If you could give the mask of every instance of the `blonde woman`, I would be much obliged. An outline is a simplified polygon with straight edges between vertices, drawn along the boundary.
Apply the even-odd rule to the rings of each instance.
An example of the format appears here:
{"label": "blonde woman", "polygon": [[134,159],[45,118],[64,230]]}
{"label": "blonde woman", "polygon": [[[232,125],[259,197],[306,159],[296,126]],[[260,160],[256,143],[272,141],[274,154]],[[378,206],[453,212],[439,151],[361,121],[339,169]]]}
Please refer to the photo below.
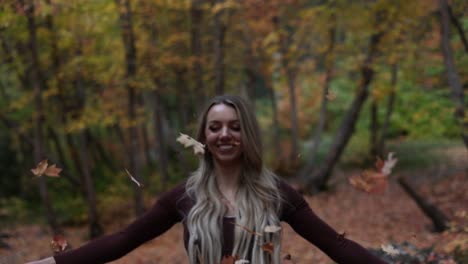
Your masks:
{"label": "blonde woman", "polygon": [[[281,232],[264,233],[266,226],[279,226],[281,221],[285,221],[300,235],[319,248],[338,263],[385,263],[371,254],[358,244],[341,236],[315,215],[301,195],[263,166],[261,137],[254,113],[246,100],[238,96],[219,96],[212,99],[201,116],[197,136],[197,140],[205,144],[205,152],[196,171],[184,182],[162,196],[148,212],[120,232],[96,239],[79,248],[40,261],[32,262],[36,264],[49,263],[65,264],[102,263],[118,259],[143,243],[162,234],[178,222],[182,222],[184,227],[184,241],[190,264],[219,264],[223,256],[230,255],[246,260],[254,264],[280,264]],[[263,250],[262,246],[268,243],[274,244],[273,253]],[[260,236],[245,230],[265,234]]]}

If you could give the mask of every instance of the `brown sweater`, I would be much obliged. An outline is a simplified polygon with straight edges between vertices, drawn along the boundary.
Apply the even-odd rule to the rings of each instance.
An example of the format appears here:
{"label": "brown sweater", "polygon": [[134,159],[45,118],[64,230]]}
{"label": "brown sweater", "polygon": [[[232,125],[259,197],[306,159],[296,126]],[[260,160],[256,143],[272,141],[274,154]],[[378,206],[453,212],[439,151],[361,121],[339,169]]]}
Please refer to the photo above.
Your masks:
{"label": "brown sweater", "polygon": [[[54,257],[57,264],[84,264],[103,263],[118,259],[145,242],[162,234],[178,222],[182,221],[184,226],[184,242],[186,249],[189,238],[189,234],[184,220],[194,203],[185,194],[185,182],[161,196],[151,209],[124,229],[116,233],[101,237],[91,241],[79,248],[59,254]],[[284,199],[280,216],[280,220],[286,222],[301,236],[319,248],[337,263],[356,263],[377,264],[385,263],[370,253],[360,245],[340,235],[317,216],[315,214],[301,195],[286,183],[280,181],[279,188]],[[225,217],[223,222],[224,242],[222,247],[223,255],[231,254],[234,238],[234,219]]]}

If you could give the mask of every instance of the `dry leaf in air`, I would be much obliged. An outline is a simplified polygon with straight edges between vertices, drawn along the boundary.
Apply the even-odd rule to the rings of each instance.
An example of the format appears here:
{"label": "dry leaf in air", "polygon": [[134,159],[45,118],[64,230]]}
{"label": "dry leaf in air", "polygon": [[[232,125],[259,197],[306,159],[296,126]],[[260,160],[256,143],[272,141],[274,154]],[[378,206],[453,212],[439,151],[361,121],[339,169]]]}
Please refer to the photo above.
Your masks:
{"label": "dry leaf in air", "polygon": [[61,176],[59,174],[62,170],[61,168],[57,168],[55,164],[48,166],[48,160],[46,159],[47,160],[43,160],[37,164],[36,168],[31,169],[31,171],[35,176],[40,177],[44,175],[44,174],[51,177],[57,177]]}
{"label": "dry leaf in air", "polygon": [[137,184],[138,187],[144,187],[144,185],[139,182],[131,175],[127,169],[125,169],[125,170],[127,174],[134,183]]}
{"label": "dry leaf in air", "polygon": [[381,245],[381,249],[386,253],[391,256],[392,256],[392,257],[400,254],[400,251],[391,245]]}
{"label": "dry leaf in air", "polygon": [[52,250],[56,253],[64,251],[68,248],[70,247],[66,239],[61,235],[55,235],[50,243]]}
{"label": "dry leaf in air", "polygon": [[268,225],[264,228],[264,232],[271,233],[275,233],[281,230],[281,227],[279,226],[272,225]]}
{"label": "dry leaf in air", "polygon": [[390,175],[393,168],[396,164],[398,160],[399,159],[397,159],[393,157],[394,153],[392,152],[391,151],[388,155],[387,160],[385,161],[383,166],[380,172],[386,176]]}
{"label": "dry leaf in air", "polygon": [[181,133],[180,132],[180,136],[177,138],[177,142],[181,143],[185,148],[192,147],[193,147],[194,153],[194,154],[198,155],[203,155],[205,152],[205,146],[191,137],[185,134]]}
{"label": "dry leaf in air", "polygon": [[350,177],[348,179],[351,185],[357,189],[369,193],[379,193],[385,190],[387,185],[387,177],[381,173],[365,171],[359,175]]}
{"label": "dry leaf in air", "polygon": [[273,243],[269,242],[264,244],[263,243],[262,248],[263,250],[271,254],[273,254],[274,247]]}

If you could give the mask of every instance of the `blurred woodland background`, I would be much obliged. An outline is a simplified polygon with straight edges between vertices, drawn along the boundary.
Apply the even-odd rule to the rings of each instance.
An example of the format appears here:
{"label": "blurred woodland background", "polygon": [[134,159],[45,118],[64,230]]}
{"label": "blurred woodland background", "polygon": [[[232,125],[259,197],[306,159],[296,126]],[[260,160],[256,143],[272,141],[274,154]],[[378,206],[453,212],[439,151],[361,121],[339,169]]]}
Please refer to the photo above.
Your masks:
{"label": "blurred woodland background", "polygon": [[[198,158],[175,141],[180,132],[194,136],[199,111],[206,100],[217,94],[240,94],[252,100],[261,125],[267,165],[307,194],[318,194],[317,198],[325,203],[342,196],[336,191],[349,185],[346,177],[372,167],[377,157],[386,158],[388,152],[395,152],[398,160],[389,192],[398,189],[394,198],[405,195],[396,179],[406,175],[412,189],[421,199],[437,204],[450,220],[457,218],[461,244],[468,248],[467,204],[468,124],[466,92],[468,85],[468,1],[458,0],[263,0],[2,0],[0,4],[0,245],[0,262],[13,263],[28,255],[7,260],[20,244],[15,240],[19,235],[28,242],[31,226],[42,227],[38,240],[78,227],[81,241],[101,235],[143,213],[159,194],[184,179],[197,165]],[[45,159],[63,169],[59,177],[35,177],[30,170]],[[453,196],[450,210],[441,205],[432,188],[441,188]],[[366,200],[376,197],[353,189],[345,191]],[[125,168],[145,187],[141,189],[128,178]],[[390,198],[379,197],[382,203],[391,203]],[[414,197],[401,204],[413,203]],[[43,251],[34,256],[48,255]],[[365,246],[376,246],[376,241]],[[435,236],[427,241],[441,239]]]}

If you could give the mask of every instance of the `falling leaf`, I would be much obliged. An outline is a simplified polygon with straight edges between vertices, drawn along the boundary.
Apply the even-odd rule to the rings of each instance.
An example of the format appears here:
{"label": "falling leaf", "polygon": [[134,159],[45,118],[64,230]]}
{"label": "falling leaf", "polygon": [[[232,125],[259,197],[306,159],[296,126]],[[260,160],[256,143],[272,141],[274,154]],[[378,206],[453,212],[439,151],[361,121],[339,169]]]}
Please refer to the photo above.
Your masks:
{"label": "falling leaf", "polygon": [[396,256],[400,254],[400,251],[391,245],[390,244],[388,245],[381,245],[381,249],[386,253],[391,256]]}
{"label": "falling leaf", "polygon": [[47,168],[48,164],[48,160],[47,159],[42,161],[37,164],[36,168],[31,169],[31,171],[34,175],[39,177],[42,176]]}
{"label": "falling leaf", "polygon": [[381,173],[385,175],[386,176],[390,175],[393,168],[396,164],[398,160],[399,159],[397,159],[393,157],[394,153],[392,152],[390,152],[387,159],[384,163],[384,165],[382,169],[381,168]]}
{"label": "falling leaf", "polygon": [[61,176],[59,174],[62,170],[61,168],[57,168],[56,165],[57,164],[54,164],[50,166],[45,170],[44,174],[48,175],[47,176],[53,177],[57,177]]}
{"label": "falling leaf", "polygon": [[375,164],[376,170],[379,172],[381,172],[385,164],[385,162],[379,157],[377,157],[377,160]]}
{"label": "falling leaf", "polygon": [[37,164],[36,168],[31,169],[31,171],[35,176],[40,177],[44,175],[44,174],[51,177],[57,177],[61,176],[59,174],[62,170],[61,168],[57,168],[55,164],[52,165],[48,167],[48,160],[46,159],[44,160],[43,160]]}
{"label": "falling leaf", "polygon": [[203,155],[205,152],[205,145],[202,144],[186,134],[180,133],[180,135],[177,139],[177,142],[181,143],[185,148],[192,147],[193,147],[194,153],[196,155]]}
{"label": "falling leaf", "polygon": [[273,243],[269,242],[268,242],[264,244],[263,243],[262,248],[263,250],[271,254],[273,254],[274,247]]}
{"label": "falling leaf", "polygon": [[271,233],[275,233],[281,230],[281,227],[279,226],[272,225],[268,225],[264,228],[264,232]]}
{"label": "falling leaf", "polygon": [[56,253],[64,251],[68,248],[69,248],[69,245],[66,239],[61,235],[58,235],[54,236],[51,242],[50,242],[52,250]]}
{"label": "falling leaf", "polygon": [[141,187],[145,186],[144,185],[140,183],[131,175],[127,169],[125,169],[126,172],[132,181],[136,184],[137,184],[137,186],[141,188]]}
{"label": "falling leaf", "polygon": [[348,178],[349,183],[355,187],[355,188],[368,193],[379,193],[385,190],[387,185],[387,176],[386,176],[381,173],[372,172],[364,171],[364,172],[357,176],[353,176]]}

